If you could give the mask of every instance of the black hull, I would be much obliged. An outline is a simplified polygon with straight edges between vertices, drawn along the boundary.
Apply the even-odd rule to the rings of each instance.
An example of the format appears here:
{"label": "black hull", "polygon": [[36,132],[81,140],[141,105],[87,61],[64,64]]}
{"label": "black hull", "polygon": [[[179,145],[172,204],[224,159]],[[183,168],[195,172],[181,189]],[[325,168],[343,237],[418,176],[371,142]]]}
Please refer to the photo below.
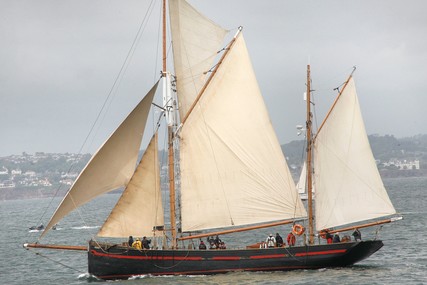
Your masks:
{"label": "black hull", "polygon": [[103,279],[125,279],[137,275],[193,275],[202,274],[206,275],[236,271],[284,271],[300,269],[312,269],[330,267],[341,267],[354,264],[370,256],[383,246],[382,240],[372,241],[353,242],[308,246],[302,246],[287,248],[255,249],[227,250],[140,250],[119,246],[98,245],[92,242],[89,244],[88,259],[89,273]]}

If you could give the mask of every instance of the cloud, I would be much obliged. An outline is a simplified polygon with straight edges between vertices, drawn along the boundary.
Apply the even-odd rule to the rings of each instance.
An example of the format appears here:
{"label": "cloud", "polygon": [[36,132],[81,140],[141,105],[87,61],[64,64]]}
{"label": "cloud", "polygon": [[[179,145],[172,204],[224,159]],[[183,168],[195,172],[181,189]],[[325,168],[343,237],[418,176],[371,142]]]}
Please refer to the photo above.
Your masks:
{"label": "cloud", "polygon": [[[402,1],[268,1],[218,0],[213,3],[209,1],[190,1],[195,7],[226,28],[235,29],[240,25],[244,26],[244,33],[257,77],[281,144],[300,137],[296,137],[295,124],[304,124],[305,112],[302,94],[305,90],[305,66],[310,60],[315,91],[317,120],[321,121],[335,95],[333,89],[344,81],[355,64],[358,68],[354,76],[368,133],[393,134],[398,137],[427,133],[427,120],[423,114],[427,101],[424,87],[427,76],[427,20],[425,16],[427,1],[413,1],[409,4]],[[160,6],[156,6],[147,13],[149,3],[142,1],[47,1],[16,0],[0,2],[0,35],[3,41],[0,56],[0,104],[4,108],[0,128],[3,138],[0,144],[0,155],[34,151],[58,152],[75,151],[79,149],[113,84],[145,15],[150,19],[111,105],[94,145],[101,143],[116,124],[122,120],[159,76],[160,64],[158,37]]]}

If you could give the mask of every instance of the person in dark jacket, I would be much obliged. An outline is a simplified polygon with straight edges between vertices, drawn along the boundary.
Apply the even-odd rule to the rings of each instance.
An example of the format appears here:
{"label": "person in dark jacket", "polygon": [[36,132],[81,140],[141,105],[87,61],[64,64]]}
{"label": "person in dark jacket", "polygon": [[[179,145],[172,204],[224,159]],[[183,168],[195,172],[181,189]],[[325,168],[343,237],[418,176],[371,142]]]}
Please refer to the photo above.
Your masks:
{"label": "person in dark jacket", "polygon": [[359,228],[355,228],[354,233],[353,231],[352,235],[355,239],[355,241],[361,240],[361,232],[357,229]]}
{"label": "person in dark jacket", "polygon": [[221,240],[218,235],[217,235],[214,241],[216,248],[219,248],[221,241]]}
{"label": "person in dark jacket", "polygon": [[150,246],[151,240],[147,239],[144,235],[142,242],[142,247],[145,249],[150,249]]}
{"label": "person in dark jacket", "polygon": [[207,248],[205,244],[202,240],[200,240],[199,249],[202,250],[206,250]]}
{"label": "person in dark jacket", "polygon": [[276,246],[278,247],[282,247],[283,245],[283,239],[277,232],[276,235]]}
{"label": "person in dark jacket", "polygon": [[333,243],[339,243],[340,241],[340,237],[338,231],[333,237]]}
{"label": "person in dark jacket", "polygon": [[128,245],[131,246],[132,246],[132,243],[133,245],[134,240],[132,236],[129,236]]}

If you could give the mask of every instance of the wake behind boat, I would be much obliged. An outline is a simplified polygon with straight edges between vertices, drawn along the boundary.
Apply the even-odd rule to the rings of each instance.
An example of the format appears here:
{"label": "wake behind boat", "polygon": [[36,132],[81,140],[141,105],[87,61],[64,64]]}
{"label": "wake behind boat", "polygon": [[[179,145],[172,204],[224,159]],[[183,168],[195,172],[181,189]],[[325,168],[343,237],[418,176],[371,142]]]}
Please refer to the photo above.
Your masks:
{"label": "wake behind boat", "polygon": [[[353,77],[349,77],[316,135],[312,137],[310,102],[310,68],[307,73],[307,176],[308,214],[301,201],[273,128],[254,73],[241,28],[227,44],[223,44],[227,31],[201,14],[184,0],[169,0],[169,12],[173,51],[174,74],[167,70],[166,41],[163,42],[162,93],[163,104],[160,108],[168,131],[168,169],[169,205],[164,205],[161,192],[157,129],[154,134],[143,134],[150,109],[159,107],[152,104],[158,85],[158,81],[135,108],[95,154],[78,177],[52,217],[41,236],[70,212],[101,194],[123,187],[124,192],[96,236],[92,238],[87,248],[36,244],[26,244],[29,247],[83,250],[88,252],[88,272],[102,279],[120,279],[147,274],[157,275],[212,274],[233,271],[265,271],[320,268],[351,265],[368,257],[383,246],[382,240],[348,240],[326,244],[326,235],[391,222],[394,218],[380,219],[396,214],[378,173],[369,145],[360,112]],[[303,242],[297,245],[276,246],[239,249],[196,249],[193,242],[209,236],[286,225],[293,225],[294,232]],[[130,236],[153,239],[151,247],[145,248],[122,242]],[[139,164],[135,167],[143,135],[151,135],[151,140]],[[163,23],[166,23],[166,0],[163,4]],[[312,184],[316,187],[315,208],[312,197]],[[169,210],[170,219],[166,219],[164,210]],[[162,33],[166,39],[166,25]],[[355,212],[351,205],[359,205]]]}

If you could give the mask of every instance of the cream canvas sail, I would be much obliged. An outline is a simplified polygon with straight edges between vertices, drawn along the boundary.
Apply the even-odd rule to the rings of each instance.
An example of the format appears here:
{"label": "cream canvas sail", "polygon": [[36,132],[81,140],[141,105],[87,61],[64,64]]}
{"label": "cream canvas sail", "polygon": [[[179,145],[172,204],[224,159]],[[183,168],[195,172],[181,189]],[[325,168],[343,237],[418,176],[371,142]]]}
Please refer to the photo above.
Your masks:
{"label": "cream canvas sail", "polygon": [[136,162],[150,107],[157,87],[157,82],[143,99],[99,149],[94,155],[76,180],[67,194],[64,198],[49,222],[43,235],[54,225],[60,221],[63,217],[73,210],[94,198],[102,194],[126,185],[129,181],[135,169]]}
{"label": "cream canvas sail", "polygon": [[[307,182],[307,171],[306,162],[304,162],[303,165],[299,179],[296,185],[296,188],[299,194],[304,194],[306,195],[301,195],[299,196],[304,197],[305,200],[307,197],[307,186],[306,188]],[[314,194],[315,191],[314,182],[313,180],[312,187],[312,193]]]}
{"label": "cream canvas sail", "polygon": [[301,172],[298,182],[296,186],[296,188],[299,194],[302,194],[306,192],[306,182],[307,178],[306,167],[306,163],[304,162]]}
{"label": "cream canvas sail", "polygon": [[306,213],[296,191],[295,186],[271,123],[256,80],[243,37],[239,35],[234,44],[182,128],[180,147],[182,225],[183,231],[189,231],[242,225],[303,217]]}
{"label": "cream canvas sail", "polygon": [[314,176],[316,188],[315,212],[316,224],[316,229],[320,230],[395,214],[395,210],[384,187],[373,156],[366,133],[357,97],[354,81],[351,77],[348,82],[326,120],[316,136],[314,146],[314,165],[315,169]]}
{"label": "cream canvas sail", "polygon": [[116,205],[100,230],[97,236],[108,237],[120,237],[125,238],[129,236],[153,236],[153,228],[159,226],[164,226],[164,222],[162,200],[160,188],[160,180],[157,143],[157,132],[151,140],[134,174]]}
{"label": "cream canvas sail", "polygon": [[184,0],[173,0],[169,2],[171,26],[175,73],[177,80],[177,85],[179,101],[179,110],[181,118],[185,116],[190,108],[204,83],[208,73],[207,72],[212,66],[218,51],[221,47],[227,31],[216,24],[201,14]]}
{"label": "cream canvas sail", "polygon": [[[309,186],[308,217],[299,195],[271,122],[247,50],[241,26],[230,42],[216,55],[225,32],[195,10],[184,0],[169,0],[176,74],[167,69],[166,1],[162,1],[163,61],[161,72],[163,83],[163,105],[151,104],[162,112],[158,115],[156,133],[164,122],[164,146],[168,152],[161,171],[168,170],[163,179],[169,191],[169,216],[163,213],[157,143],[157,133],[153,136],[138,166],[136,160],[147,117],[157,84],[153,88],[98,151],[81,173],[49,223],[49,228],[69,212],[98,195],[121,186],[126,188],[96,237],[92,237],[87,246],[25,244],[25,248],[44,248],[87,251],[88,274],[104,280],[128,279],[134,276],[170,276],[212,274],[239,271],[255,271],[316,269],[323,267],[349,266],[370,256],[383,246],[383,241],[376,239],[352,240],[329,244],[316,235],[313,225],[316,217],[318,229],[340,226],[395,213],[379,177],[364,129],[353,81],[347,82],[342,93],[337,99],[317,137],[312,138],[310,69],[307,65],[307,170],[307,178],[302,174],[301,183]],[[281,227],[277,232],[282,232],[292,224],[292,231],[299,236],[294,246],[270,245],[268,249],[260,245],[259,240],[231,242],[225,235],[254,230]],[[127,236],[147,236],[153,239],[153,246],[148,246],[143,238],[144,247],[128,245]],[[224,242],[208,249],[202,246],[202,238],[220,235]],[[316,211],[314,219],[311,186],[313,179],[316,187]],[[373,223],[357,224],[361,228],[393,221],[386,219]],[[330,233],[350,231],[354,225],[345,228],[333,229]]]}

